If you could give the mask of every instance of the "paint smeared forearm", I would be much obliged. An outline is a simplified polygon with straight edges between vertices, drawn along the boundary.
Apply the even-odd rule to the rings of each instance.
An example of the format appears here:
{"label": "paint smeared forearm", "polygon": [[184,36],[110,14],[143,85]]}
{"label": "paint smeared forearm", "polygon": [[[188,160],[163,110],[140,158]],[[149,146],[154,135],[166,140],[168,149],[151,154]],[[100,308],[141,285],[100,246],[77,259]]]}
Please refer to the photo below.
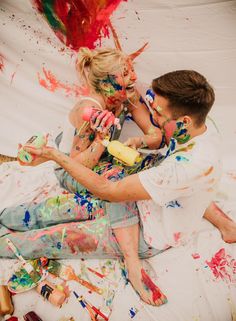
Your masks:
{"label": "paint smeared forearm", "polygon": [[77,161],[82,164],[88,168],[92,169],[95,165],[96,166],[103,153],[105,149],[104,145],[102,143],[101,139],[95,139],[92,143],[85,151],[78,153],[74,156],[75,155],[71,155],[73,159]]}

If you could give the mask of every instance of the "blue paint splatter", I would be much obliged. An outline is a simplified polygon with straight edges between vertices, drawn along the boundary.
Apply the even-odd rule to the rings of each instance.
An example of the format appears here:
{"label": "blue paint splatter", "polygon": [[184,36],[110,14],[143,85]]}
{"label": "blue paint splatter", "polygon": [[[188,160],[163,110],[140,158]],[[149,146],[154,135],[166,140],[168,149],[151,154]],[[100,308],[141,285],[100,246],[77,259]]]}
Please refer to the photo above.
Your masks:
{"label": "blue paint splatter", "polygon": [[57,242],[57,249],[61,249],[62,247],[61,242]]}
{"label": "blue paint splatter", "polygon": [[28,210],[25,212],[25,216],[23,220],[23,224],[28,228],[29,228],[29,224],[30,220],[31,220],[29,211]]}
{"label": "blue paint splatter", "polygon": [[182,161],[187,162],[185,161],[189,161],[189,159],[183,156],[179,155],[174,158],[179,162]]}
{"label": "blue paint splatter", "polygon": [[177,208],[181,207],[180,203],[176,200],[172,201],[171,201],[165,205],[167,209],[169,207],[173,208]]}
{"label": "blue paint splatter", "polygon": [[135,308],[132,307],[129,311],[130,317],[132,318],[137,314],[138,310],[134,307]]}

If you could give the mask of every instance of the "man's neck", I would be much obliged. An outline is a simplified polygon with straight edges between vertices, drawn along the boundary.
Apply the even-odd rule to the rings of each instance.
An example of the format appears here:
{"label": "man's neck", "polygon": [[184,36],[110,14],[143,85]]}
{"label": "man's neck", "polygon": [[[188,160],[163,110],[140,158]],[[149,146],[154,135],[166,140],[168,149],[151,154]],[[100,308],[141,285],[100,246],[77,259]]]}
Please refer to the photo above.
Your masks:
{"label": "man's neck", "polygon": [[205,123],[202,126],[197,128],[193,127],[189,130],[188,131],[189,136],[190,134],[190,139],[194,138],[195,137],[203,134],[207,129],[207,127]]}

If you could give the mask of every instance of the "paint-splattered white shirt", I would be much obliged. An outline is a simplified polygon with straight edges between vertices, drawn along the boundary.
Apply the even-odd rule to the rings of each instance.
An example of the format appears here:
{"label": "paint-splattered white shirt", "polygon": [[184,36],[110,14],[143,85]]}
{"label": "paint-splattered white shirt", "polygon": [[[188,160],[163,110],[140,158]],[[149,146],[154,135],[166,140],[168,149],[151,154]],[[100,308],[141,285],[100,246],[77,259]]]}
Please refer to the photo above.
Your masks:
{"label": "paint-splattered white shirt", "polygon": [[148,201],[141,201],[137,202],[144,231],[144,236],[147,243],[156,248],[161,250],[170,246],[174,247],[187,242],[198,229],[201,220],[207,207],[214,198],[216,188],[220,178],[221,172],[220,151],[221,143],[221,139],[214,126],[210,123],[204,133],[192,139],[188,142],[184,144],[174,146],[170,156],[169,156],[158,166],[139,173],[139,178],[144,188],[148,192],[152,199]]}

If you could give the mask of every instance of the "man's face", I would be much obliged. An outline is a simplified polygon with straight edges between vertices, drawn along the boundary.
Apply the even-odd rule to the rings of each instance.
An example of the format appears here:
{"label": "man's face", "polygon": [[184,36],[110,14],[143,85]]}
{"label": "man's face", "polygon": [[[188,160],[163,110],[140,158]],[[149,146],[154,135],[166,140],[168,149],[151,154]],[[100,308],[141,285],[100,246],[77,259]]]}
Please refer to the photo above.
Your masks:
{"label": "man's face", "polygon": [[176,129],[176,119],[173,119],[173,116],[171,111],[168,105],[168,100],[165,98],[154,93],[150,88],[147,92],[147,94],[146,98],[149,103],[150,108],[151,108],[153,113],[152,115],[154,120],[160,127],[160,128],[164,130],[167,141],[171,138]]}

